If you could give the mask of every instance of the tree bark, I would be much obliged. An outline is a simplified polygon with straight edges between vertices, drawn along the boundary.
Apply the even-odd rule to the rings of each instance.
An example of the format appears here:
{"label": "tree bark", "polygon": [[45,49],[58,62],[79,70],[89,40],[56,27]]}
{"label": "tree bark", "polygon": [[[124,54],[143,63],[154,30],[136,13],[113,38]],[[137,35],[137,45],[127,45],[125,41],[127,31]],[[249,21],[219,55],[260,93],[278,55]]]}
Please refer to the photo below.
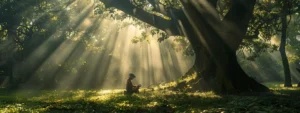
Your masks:
{"label": "tree bark", "polygon": [[[190,1],[185,0],[181,0],[183,6],[183,10],[168,10],[168,16],[172,18],[172,20],[167,22],[174,26],[166,26],[169,27],[177,27],[172,29],[178,33],[170,33],[173,34],[178,34],[182,36],[186,36],[190,42],[194,50],[196,57],[194,65],[188,72],[196,72],[197,77],[189,83],[183,85],[192,85],[193,89],[203,91],[212,90],[218,93],[235,93],[249,91],[261,92],[262,91],[269,91],[269,89],[247,76],[240,66],[237,61],[235,52],[242,40],[243,35],[246,33],[247,26],[251,17],[255,1],[251,0],[249,2],[237,3],[232,7],[236,7],[229,11],[229,15],[226,16],[223,23],[214,13],[217,11],[207,12],[200,9],[196,6]],[[166,28],[156,27],[158,22],[154,22],[150,23],[148,19],[144,19],[140,16],[134,15],[130,12],[129,13],[130,15],[136,17],[142,21],[146,22],[153,26],[165,31],[171,28]],[[113,4],[115,2],[110,2],[110,5],[122,10],[125,10],[119,7],[119,3]],[[237,6],[241,4],[248,6],[239,12],[239,8]],[[209,9],[214,8],[213,4]],[[228,25],[235,26],[233,27],[228,27]],[[179,86],[175,88],[180,88],[181,85],[177,85]],[[127,13],[128,9],[123,12]],[[127,8],[135,9],[131,7],[127,7]],[[225,28],[223,30],[219,28]],[[107,0],[100,0],[105,1]]]}
{"label": "tree bark", "polygon": [[285,49],[286,44],[287,32],[287,8],[288,8],[286,3],[287,2],[283,1],[284,2],[283,4],[283,8],[281,20],[282,24],[281,35],[281,41],[279,50],[281,55],[284,71],[285,80],[284,87],[292,87],[291,78],[290,70],[288,61]]}
{"label": "tree bark", "polygon": [[[227,35],[219,32],[216,28],[223,25],[213,25],[211,21],[213,20],[221,24],[213,14],[204,14],[208,12],[206,11],[203,12],[199,11],[197,13],[197,8],[192,3],[188,1],[182,0],[183,7],[188,20],[192,27],[187,26],[183,28],[191,28],[188,32],[194,31],[195,36],[192,36],[186,35],[189,40],[196,43],[191,45],[194,46],[198,43],[205,49],[202,49],[202,53],[207,54],[205,59],[199,52],[200,51],[195,51],[196,55],[195,67],[197,72],[201,78],[209,84],[202,86],[210,86],[215,92],[220,93],[234,93],[248,91],[270,91],[266,87],[258,83],[254,80],[248,77],[237,62],[235,50],[236,50],[236,47],[230,45],[236,45],[236,43],[232,43],[223,40],[228,40]],[[250,19],[244,19],[238,24],[231,24],[237,26],[232,28],[233,32],[233,38],[239,40],[246,31],[244,30],[238,30],[238,32],[235,31],[236,28],[245,29]],[[231,20],[235,20],[235,18],[227,15],[227,18],[230,17],[226,22],[226,23]],[[245,9],[244,13],[252,14],[252,11],[246,10]],[[246,14],[238,13],[242,14],[241,17],[250,17],[248,16],[242,16]],[[198,63],[200,61],[199,58],[206,60]],[[205,19],[209,16],[209,20]],[[215,67],[215,71],[211,69]],[[196,36],[198,39],[194,40]],[[191,34],[190,32],[185,34]],[[211,73],[212,70],[214,73]],[[242,41],[238,41],[239,43]],[[202,57],[197,56],[202,56]]]}

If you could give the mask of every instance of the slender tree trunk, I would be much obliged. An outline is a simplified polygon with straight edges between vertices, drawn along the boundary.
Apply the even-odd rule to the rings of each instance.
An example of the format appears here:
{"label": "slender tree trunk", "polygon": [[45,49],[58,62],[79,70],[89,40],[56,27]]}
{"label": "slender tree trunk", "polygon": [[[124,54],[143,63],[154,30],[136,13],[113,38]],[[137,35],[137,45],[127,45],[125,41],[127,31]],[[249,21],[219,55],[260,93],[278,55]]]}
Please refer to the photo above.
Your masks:
{"label": "slender tree trunk", "polygon": [[284,2],[283,11],[281,19],[282,24],[281,37],[281,41],[279,50],[281,55],[284,71],[285,80],[284,87],[292,87],[291,78],[290,70],[288,61],[285,48],[286,44],[287,32],[287,6],[285,2],[284,0]]}

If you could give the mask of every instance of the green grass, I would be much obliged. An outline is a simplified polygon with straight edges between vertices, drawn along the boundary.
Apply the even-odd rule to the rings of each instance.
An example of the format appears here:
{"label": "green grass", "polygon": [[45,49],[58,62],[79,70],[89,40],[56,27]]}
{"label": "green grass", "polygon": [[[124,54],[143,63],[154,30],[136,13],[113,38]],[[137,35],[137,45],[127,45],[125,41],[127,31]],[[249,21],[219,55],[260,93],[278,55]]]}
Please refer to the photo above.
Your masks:
{"label": "green grass", "polygon": [[202,93],[198,92],[193,93],[175,92],[167,90],[146,91],[142,90],[140,94],[135,94],[131,96],[127,96],[123,95],[122,90],[91,90],[59,91],[54,90],[42,91],[33,91],[25,90],[21,91],[0,93],[0,113],[31,112],[47,112],[51,113],[60,112],[80,112],[91,113],[95,112],[99,113],[104,112],[121,112],[130,113],[139,112],[145,113],[176,112],[180,113],[184,112],[188,113],[193,112],[197,113],[204,112],[226,112],[230,113],[234,112],[239,113],[252,113],[256,112],[267,113],[300,113],[300,88],[284,88],[279,86],[275,87],[271,87],[272,91],[275,95],[259,95],[251,96],[239,95],[241,96],[233,95],[226,95],[222,96],[214,94],[213,92],[206,92]]}

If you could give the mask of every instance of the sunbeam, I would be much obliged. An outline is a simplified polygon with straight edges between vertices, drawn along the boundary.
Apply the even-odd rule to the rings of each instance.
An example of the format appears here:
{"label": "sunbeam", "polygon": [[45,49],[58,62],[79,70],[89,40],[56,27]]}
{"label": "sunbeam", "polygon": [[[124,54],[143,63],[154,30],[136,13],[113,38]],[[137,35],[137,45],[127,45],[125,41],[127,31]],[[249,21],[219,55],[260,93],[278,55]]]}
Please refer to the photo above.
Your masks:
{"label": "sunbeam", "polygon": [[47,112],[56,112],[119,113],[145,113],[160,112],[164,113],[185,112],[193,113],[212,112],[296,112],[300,110],[299,98],[300,92],[300,42],[300,14],[300,0],[295,0],[0,0],[0,113]]}
{"label": "sunbeam", "polygon": [[[93,14],[93,1],[80,1],[76,0],[68,5],[69,10],[59,13],[62,14],[67,15],[70,20],[62,25],[63,27],[52,34],[38,47],[31,54],[24,64],[22,71],[30,71],[35,69],[31,80],[28,81],[23,87],[49,88],[62,89],[121,89],[125,87],[126,82],[129,73],[133,73],[137,75],[137,79],[134,80],[135,83],[139,83],[144,87],[152,87],[164,83],[175,80],[181,76],[190,68],[193,63],[193,56],[184,56],[181,52],[177,52],[172,48],[173,38],[169,38],[163,42],[157,42],[157,36],[150,36],[148,41],[142,42],[135,44],[131,43],[132,38],[141,34],[144,30],[131,25],[122,29],[117,26],[123,22],[110,19],[105,19]],[[41,79],[42,82],[38,82],[37,78]],[[127,19],[124,22],[133,21]],[[78,13],[76,16],[70,15]]]}

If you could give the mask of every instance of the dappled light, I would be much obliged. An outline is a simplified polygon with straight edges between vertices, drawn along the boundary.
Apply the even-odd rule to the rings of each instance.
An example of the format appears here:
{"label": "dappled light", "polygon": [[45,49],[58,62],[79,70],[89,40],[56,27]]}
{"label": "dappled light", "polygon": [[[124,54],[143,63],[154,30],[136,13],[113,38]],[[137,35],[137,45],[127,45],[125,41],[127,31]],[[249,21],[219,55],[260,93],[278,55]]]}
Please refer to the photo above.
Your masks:
{"label": "dappled light", "polygon": [[[263,53],[254,61],[250,61],[252,62],[246,61],[244,62],[240,61],[244,70],[249,74],[249,76],[253,77],[259,81],[262,82],[275,81],[277,82],[284,81],[284,74],[282,64],[280,64],[281,60],[281,57],[279,52],[277,51],[269,53]],[[300,77],[296,69],[298,62],[296,61],[292,58],[297,56],[297,52],[294,52],[294,50],[290,48],[288,49],[287,50],[287,56],[288,56],[291,68],[290,69],[292,78],[293,78],[292,82],[297,83],[299,80],[300,82]],[[281,44],[280,43],[280,37],[276,36],[275,36],[271,39],[270,43],[277,45]],[[245,56],[250,56],[251,54],[251,52],[244,52]],[[243,59],[243,56],[240,56],[240,59]]]}
{"label": "dappled light", "polygon": [[[270,112],[268,111],[277,112],[284,111],[288,109],[292,112],[296,111],[299,108],[291,107],[287,107],[291,104],[297,104],[296,100],[287,101],[285,98],[278,101],[281,102],[282,109],[276,109],[276,105],[268,105],[268,102],[273,102],[276,97],[299,94],[298,88],[283,88],[283,84],[279,86],[272,84],[272,90],[277,96],[258,97],[252,96],[239,96],[235,97],[229,96],[221,96],[217,95],[212,92],[203,92],[185,93],[166,90],[145,91],[141,94],[130,96],[123,96],[122,92],[118,90],[103,90],[99,91],[91,90],[72,90],[50,91],[42,91],[37,94],[30,91],[21,91],[14,93],[15,97],[10,99],[17,102],[12,104],[10,100],[5,103],[1,103],[0,108],[0,112],[45,112],[49,111],[64,112],[78,111],[83,112],[92,112],[96,111],[101,112],[137,112],[150,111],[155,112],[174,111],[181,112],[186,111],[193,112],[232,112],[238,110],[247,106],[246,110],[255,111],[260,109],[263,111]],[[5,98],[8,99],[8,97],[3,97],[2,95],[1,99]],[[35,105],[37,101],[40,104]],[[24,97],[26,93],[27,97]],[[255,100],[260,100],[259,102]]]}
{"label": "dappled light", "polygon": [[300,109],[300,23],[300,0],[177,0],[23,0],[0,0],[0,112],[6,113],[25,112],[55,112],[120,113],[177,113],[182,112],[195,113],[214,112],[219,113],[246,112],[297,113]]}
{"label": "dappled light", "polygon": [[[75,1],[67,6],[66,10],[59,10],[58,14],[53,16],[49,21],[61,21],[59,14],[63,13],[69,20],[65,22],[52,34],[41,44],[36,48],[32,52],[20,67],[20,76],[29,71],[34,71],[29,81],[21,87],[38,89],[50,87],[57,89],[80,88],[88,89],[91,88],[96,88],[100,89],[105,88],[124,88],[125,82],[129,73],[134,73],[139,76],[136,82],[141,83],[145,87],[152,87],[159,84],[175,80],[185,73],[185,72],[191,65],[192,61],[192,57],[185,57],[180,53],[172,50],[172,40],[175,38],[171,38],[161,43],[158,43],[155,36],[151,37],[147,43],[143,42],[136,44],[131,43],[132,38],[141,34],[141,30],[134,26],[129,26],[121,29],[117,26],[123,22],[101,17],[101,15],[95,15],[93,11],[94,1]],[[37,81],[38,77],[41,81]]]}

